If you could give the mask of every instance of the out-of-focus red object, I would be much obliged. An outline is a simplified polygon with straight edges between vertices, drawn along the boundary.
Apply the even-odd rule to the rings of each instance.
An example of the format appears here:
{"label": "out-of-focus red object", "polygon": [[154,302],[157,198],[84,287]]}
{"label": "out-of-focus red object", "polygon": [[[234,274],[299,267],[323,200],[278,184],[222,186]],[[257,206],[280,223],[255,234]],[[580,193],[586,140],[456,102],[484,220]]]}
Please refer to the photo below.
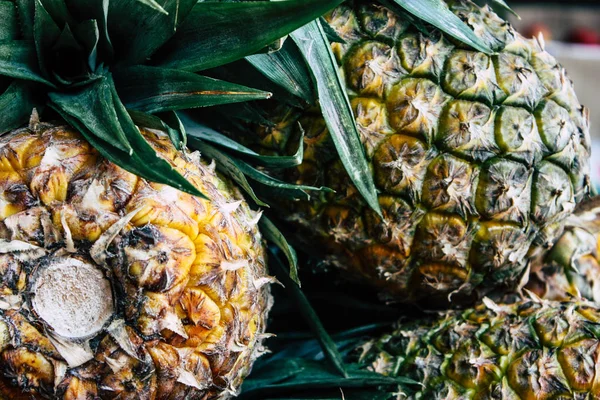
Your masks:
{"label": "out-of-focus red object", "polygon": [[579,27],[581,28],[575,28],[571,30],[567,38],[568,41],[574,43],[593,45],[597,45],[600,44],[600,34],[596,30],[589,28]]}
{"label": "out-of-focus red object", "polygon": [[552,33],[549,27],[543,23],[532,23],[526,27],[523,31],[523,35],[528,38],[534,37],[538,37],[541,32],[545,41],[549,41],[552,40]]}

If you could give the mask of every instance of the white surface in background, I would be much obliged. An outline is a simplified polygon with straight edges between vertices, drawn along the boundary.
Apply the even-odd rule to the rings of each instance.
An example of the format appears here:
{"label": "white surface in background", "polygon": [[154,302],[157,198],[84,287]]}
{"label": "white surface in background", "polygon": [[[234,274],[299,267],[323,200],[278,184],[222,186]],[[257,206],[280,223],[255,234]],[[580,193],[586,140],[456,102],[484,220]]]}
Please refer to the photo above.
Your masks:
{"label": "white surface in background", "polygon": [[593,139],[592,148],[592,161],[591,165],[592,173],[592,181],[599,192],[600,190],[600,138]]}
{"label": "white surface in background", "polygon": [[[549,52],[555,56],[566,69],[569,77],[573,80],[579,102],[590,109],[590,130],[592,138],[592,180],[597,188],[600,189],[600,46],[591,46],[565,43],[554,41],[548,41],[546,47]],[[509,21],[517,30],[522,32],[533,23],[543,23],[551,29],[555,39],[565,38],[573,28],[589,28],[597,31],[600,26],[600,7],[593,7],[575,6],[568,0],[561,3],[552,4],[534,5],[514,6],[515,11],[521,16],[520,20],[510,16]]]}
{"label": "white surface in background", "polygon": [[566,69],[569,77],[573,80],[576,92],[580,103],[589,108],[590,112],[590,131],[592,138],[592,181],[599,190],[600,188],[600,46],[592,46],[569,44],[557,42],[551,42],[547,44],[547,50],[556,57],[559,61]]}
{"label": "white surface in background", "polygon": [[520,20],[509,14],[509,21],[518,31],[522,32],[526,29],[533,23],[542,23],[549,27],[554,35],[554,39],[558,40],[566,38],[570,30],[575,27],[596,29],[600,24],[600,8],[592,6],[576,6],[569,3],[573,0],[563,0],[563,3],[545,4],[519,5],[509,2],[514,10],[518,13],[521,18]]}
{"label": "white surface in background", "polygon": [[590,127],[592,136],[600,141],[600,46],[594,46],[578,45],[555,42],[549,42],[546,47],[549,52],[554,55],[565,68],[569,77],[574,83],[575,90],[580,103],[589,108],[590,112]]}

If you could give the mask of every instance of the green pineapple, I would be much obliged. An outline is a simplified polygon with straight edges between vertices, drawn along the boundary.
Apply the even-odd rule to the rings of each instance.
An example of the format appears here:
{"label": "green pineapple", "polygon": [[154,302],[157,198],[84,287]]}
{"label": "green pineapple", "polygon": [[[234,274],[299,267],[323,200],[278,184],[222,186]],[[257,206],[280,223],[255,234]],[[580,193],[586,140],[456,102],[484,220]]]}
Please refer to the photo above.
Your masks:
{"label": "green pineapple", "polygon": [[419,302],[422,306],[474,298],[494,288],[512,289],[526,278],[526,266],[530,259],[551,246],[562,231],[565,220],[589,193],[590,142],[587,110],[579,103],[566,72],[544,48],[543,38],[525,39],[487,6],[480,7],[467,0],[447,1],[448,6],[495,54],[490,56],[473,50],[434,29],[418,30],[399,14],[377,2],[348,1],[324,17],[342,40],[331,43],[349,96],[382,211],[382,218],[369,208],[344,169],[319,108],[296,109],[280,104],[271,109],[272,123],[259,125],[256,145],[274,152],[287,152],[302,130],[304,134],[304,164],[283,174],[293,183],[334,188],[335,193],[317,194],[308,201],[280,202],[279,217],[296,230],[298,240],[311,246],[322,243],[327,263],[343,269],[345,274],[377,286],[399,302]]}
{"label": "green pineapple", "polygon": [[401,376],[414,379],[419,385],[401,389],[402,395],[389,398],[410,399],[442,399],[449,400],[476,399],[521,400],[564,399],[597,399],[600,395],[600,386],[597,379],[600,333],[599,329],[600,311],[594,304],[581,300],[558,302],[535,298],[531,300],[522,300],[512,304],[496,304],[488,299],[475,308],[459,312],[448,312],[437,317],[409,323],[400,322],[392,332],[363,343],[357,348],[356,357],[363,367],[387,376]]}

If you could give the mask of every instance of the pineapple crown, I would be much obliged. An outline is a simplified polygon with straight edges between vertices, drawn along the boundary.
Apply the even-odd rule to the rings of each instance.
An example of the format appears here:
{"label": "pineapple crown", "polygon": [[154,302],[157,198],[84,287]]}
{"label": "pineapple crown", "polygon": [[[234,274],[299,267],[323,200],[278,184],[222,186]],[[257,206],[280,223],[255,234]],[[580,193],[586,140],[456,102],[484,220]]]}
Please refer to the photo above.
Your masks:
{"label": "pineapple crown", "polygon": [[81,2],[65,0],[0,0],[0,105],[3,111],[0,117],[0,134],[25,124],[34,107],[43,113],[56,113],[75,128],[106,158],[125,169],[149,180],[170,185],[183,191],[202,196],[198,190],[155,153],[136,128],[136,124],[167,130],[177,148],[185,145],[185,131],[175,111],[185,109],[269,98],[271,93],[203,76],[197,73],[261,51],[270,51],[272,43],[337,5],[342,0],[290,0],[283,2],[198,2],[194,0],[166,0],[159,3],[154,0],[94,0]]}

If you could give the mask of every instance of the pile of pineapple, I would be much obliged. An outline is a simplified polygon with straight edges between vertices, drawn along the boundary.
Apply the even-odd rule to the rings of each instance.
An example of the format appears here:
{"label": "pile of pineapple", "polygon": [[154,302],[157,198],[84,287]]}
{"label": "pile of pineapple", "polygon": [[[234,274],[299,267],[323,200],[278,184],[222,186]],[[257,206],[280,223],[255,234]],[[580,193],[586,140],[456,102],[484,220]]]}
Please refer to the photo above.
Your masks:
{"label": "pile of pineapple", "polygon": [[[545,49],[543,38],[524,38],[490,8],[466,0],[431,1],[431,8],[450,21],[449,26],[427,19],[402,1],[366,0],[344,1],[216,2],[132,0],[92,1],[88,4],[57,0],[6,0],[0,4],[0,103],[7,113],[0,117],[0,332],[0,399],[222,399],[237,395],[256,358],[264,353],[274,271],[268,267],[267,246],[279,245],[294,265],[295,255],[275,225],[340,278],[375,289],[396,310],[412,304],[424,310],[418,318],[404,318],[388,333],[356,342],[345,360],[365,371],[400,379],[394,392],[373,388],[372,398],[441,399],[600,399],[600,204],[591,187],[589,119],[565,71]],[[278,87],[270,101],[266,91],[216,79],[226,75],[236,81],[230,62],[252,55],[245,67],[257,69],[275,83],[282,73],[263,60],[285,61],[282,75],[311,70],[315,88],[303,101]],[[336,81],[358,136],[355,145],[340,139],[328,101]],[[212,106],[204,122],[228,134],[209,138],[207,127],[198,128],[187,109]],[[311,29],[330,41],[323,50],[295,30],[311,21]],[[315,54],[334,65],[324,81],[322,69],[310,63]],[[257,194],[266,198],[274,224],[263,216]],[[313,195],[292,199],[281,194],[284,189]],[[271,188],[254,191],[245,176]],[[467,41],[455,32],[456,25],[468,29]],[[248,159],[261,160],[260,168],[250,167]],[[186,148],[186,134],[198,134]],[[235,32],[246,22],[248,33]]]}

